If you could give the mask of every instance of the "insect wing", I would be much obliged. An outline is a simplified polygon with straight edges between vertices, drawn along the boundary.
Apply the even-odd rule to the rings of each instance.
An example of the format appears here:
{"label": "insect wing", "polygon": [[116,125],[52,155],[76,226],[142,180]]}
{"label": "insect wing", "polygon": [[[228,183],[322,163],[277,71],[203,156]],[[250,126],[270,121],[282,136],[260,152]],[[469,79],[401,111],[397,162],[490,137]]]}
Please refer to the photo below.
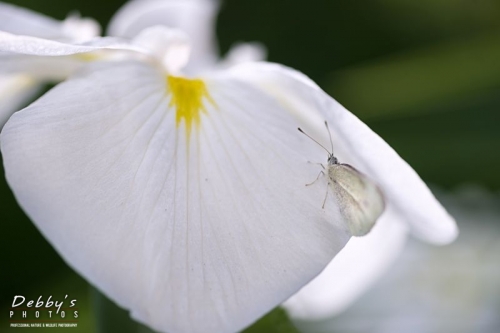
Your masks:
{"label": "insect wing", "polygon": [[340,208],[341,213],[347,221],[352,235],[357,236],[364,236],[371,230],[377,220],[383,212],[385,207],[385,203],[383,195],[380,189],[374,182],[351,166],[347,164],[336,164],[330,166],[329,171],[330,184],[337,198]]}

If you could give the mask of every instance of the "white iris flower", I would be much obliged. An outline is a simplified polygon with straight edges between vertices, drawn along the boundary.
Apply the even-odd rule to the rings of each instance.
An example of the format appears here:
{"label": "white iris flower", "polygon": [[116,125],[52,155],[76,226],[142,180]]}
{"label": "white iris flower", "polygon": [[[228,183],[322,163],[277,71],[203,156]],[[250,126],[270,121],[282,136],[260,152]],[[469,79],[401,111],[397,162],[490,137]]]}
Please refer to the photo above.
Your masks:
{"label": "white iris flower", "polygon": [[[234,332],[242,329],[294,294],[322,271],[352,236],[333,195],[322,209],[327,179],[321,178],[314,186],[304,186],[316,177],[320,168],[306,161],[326,162],[325,152],[296,130],[299,126],[325,146],[330,145],[324,121],[329,121],[336,158],[352,165],[378,184],[386,199],[386,209],[373,232],[380,236],[371,242],[377,250],[366,255],[378,257],[377,248],[410,230],[423,239],[440,243],[450,242],[457,234],[456,224],[413,170],[384,140],[302,74],[281,65],[262,62],[244,62],[261,56],[257,49],[248,45],[237,48],[225,62],[217,62],[211,31],[216,5],[209,1],[145,0],[128,3],[110,25],[115,35],[133,38],[129,41],[99,38],[83,44],[67,43],[7,33],[0,34],[0,60],[28,73],[55,72],[78,59],[77,72],[29,106],[13,115],[2,130],[1,145],[7,179],[20,205],[66,261],[116,303],[130,311],[133,317],[157,330],[168,332]],[[178,17],[177,29],[147,25],[165,23],[161,18]],[[345,271],[335,271],[339,276],[352,274],[345,264]],[[350,265],[365,265],[364,257]],[[188,19],[196,13],[205,20]],[[182,11],[188,18],[180,21]]]}

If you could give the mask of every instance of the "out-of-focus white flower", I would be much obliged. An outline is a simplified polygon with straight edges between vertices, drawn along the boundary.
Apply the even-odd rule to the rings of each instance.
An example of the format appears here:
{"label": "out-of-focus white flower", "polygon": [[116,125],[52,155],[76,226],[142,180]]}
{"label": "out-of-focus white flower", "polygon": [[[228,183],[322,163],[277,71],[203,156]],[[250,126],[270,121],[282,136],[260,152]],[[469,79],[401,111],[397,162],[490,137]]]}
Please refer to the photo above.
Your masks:
{"label": "out-of-focus white flower", "polygon": [[358,333],[364,332],[385,333],[413,332],[418,333],[467,332],[478,332],[491,333],[498,332],[500,325],[500,239],[500,196],[475,187],[465,187],[453,193],[442,192],[438,196],[449,211],[456,218],[461,231],[460,236],[456,242],[444,247],[433,247],[415,240],[410,240],[395,264],[371,290],[364,295],[346,311],[338,316],[316,321],[297,321],[298,327],[304,332],[310,333],[331,332]]}
{"label": "out-of-focus white flower", "polygon": [[71,14],[64,21],[59,21],[35,12],[10,4],[0,2],[0,31],[8,32],[13,34],[37,37],[55,41],[79,43],[88,41],[100,34],[100,26],[95,20],[88,18],[82,18],[77,14]]}
{"label": "out-of-focus white flower", "polygon": [[266,52],[264,46],[259,43],[237,43],[229,50],[227,55],[221,60],[218,50],[215,34],[215,21],[219,6],[219,1],[215,0],[133,0],[126,3],[114,16],[109,25],[108,35],[129,38],[134,38],[145,29],[157,25],[178,29],[186,33],[191,42],[190,62],[183,69],[185,73],[197,75],[201,72],[208,71],[222,66],[226,67],[241,63],[265,60]]}
{"label": "out-of-focus white flower", "polygon": [[[131,42],[118,43],[115,39],[100,39],[78,45],[9,34],[0,35],[0,50],[11,54],[11,62],[29,65],[45,63],[64,65],[68,55],[84,55],[88,64],[27,108],[15,114],[4,127],[0,140],[7,179],[21,205],[46,237],[68,263],[119,305],[130,310],[134,318],[160,331],[177,332],[232,332],[240,330],[292,295],[322,271],[346,243],[351,235],[335,201],[330,199],[322,210],[326,179],[321,179],[316,186],[304,187],[319,171],[306,161],[324,161],[326,157],[323,150],[296,131],[299,126],[326,145],[329,138],[323,124],[327,119],[331,127],[336,157],[358,169],[379,184],[386,198],[386,211],[374,231],[381,237],[397,234],[409,229],[422,238],[438,242],[449,242],[457,233],[455,224],[414,171],[378,136],[301,73],[276,64],[247,62],[262,55],[254,47],[238,47],[221,65],[214,65],[203,50],[189,60],[190,38],[196,41],[197,34],[159,27],[132,29],[115,22],[117,34],[132,37]],[[181,2],[148,0],[140,3],[157,6],[141,15],[154,15],[163,6]],[[109,53],[113,56],[126,54],[119,62],[91,61]],[[117,16],[134,23],[135,10],[124,9]]]}
{"label": "out-of-focus white flower", "polygon": [[193,72],[199,72],[208,68],[215,66],[219,59],[216,42],[215,34],[215,21],[219,6],[218,1],[214,0],[132,0],[125,4],[115,15],[109,24],[108,33],[113,36],[118,36],[128,38],[134,38],[145,29],[156,25],[160,25],[181,30],[187,34],[191,41],[191,55],[189,64],[184,69],[186,73]]}
{"label": "out-of-focus white flower", "polygon": [[[61,42],[76,43],[85,42],[100,34],[100,27],[94,20],[86,18],[81,18],[75,14],[69,16],[63,21],[58,21],[40,14],[9,4],[0,2],[0,31],[18,35],[23,35],[37,37]],[[30,70],[24,70],[17,68],[9,61],[0,61],[0,128],[12,113],[21,107],[38,93],[40,89],[40,78],[29,74]],[[9,54],[2,53],[0,57],[8,57]]]}

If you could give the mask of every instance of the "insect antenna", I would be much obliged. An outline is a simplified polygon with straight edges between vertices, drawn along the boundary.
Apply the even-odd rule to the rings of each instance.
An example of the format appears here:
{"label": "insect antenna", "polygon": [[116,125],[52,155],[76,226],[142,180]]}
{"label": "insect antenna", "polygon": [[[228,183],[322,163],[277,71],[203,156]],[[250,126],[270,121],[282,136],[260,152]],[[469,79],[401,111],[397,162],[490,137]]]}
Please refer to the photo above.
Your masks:
{"label": "insect antenna", "polygon": [[312,137],[306,133],[299,127],[298,130],[300,132],[309,138],[313,141],[315,142],[321,147],[329,154],[331,155],[332,153],[326,148],[316,140]]}
{"label": "insect antenna", "polygon": [[333,147],[333,143],[330,129],[329,128],[327,121],[325,119],[325,125],[327,129],[329,136],[331,147],[331,153],[333,156],[333,151],[334,151]]}

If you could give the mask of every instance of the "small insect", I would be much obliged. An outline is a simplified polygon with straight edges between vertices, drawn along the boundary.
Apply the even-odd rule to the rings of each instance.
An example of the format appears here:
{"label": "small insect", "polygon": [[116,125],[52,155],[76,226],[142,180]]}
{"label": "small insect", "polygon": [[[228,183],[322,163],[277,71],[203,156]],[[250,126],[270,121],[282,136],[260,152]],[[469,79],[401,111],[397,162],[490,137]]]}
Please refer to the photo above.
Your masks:
{"label": "small insect", "polygon": [[333,153],[333,143],[330,130],[326,121],[324,122],[329,135],[331,146],[331,152],[327,149],[316,140],[306,133],[299,127],[298,130],[323,148],[328,154],[327,165],[319,164],[323,169],[312,183],[305,185],[309,186],[315,183],[321,176],[325,176],[325,170],[328,176],[328,186],[322,207],[324,208],[328,195],[329,188],[333,191],[338,202],[341,214],[346,220],[352,235],[357,236],[365,236],[372,228],[385,209],[385,202],[383,194],[379,187],[370,179],[365,175],[357,170],[349,164],[340,163]]}

